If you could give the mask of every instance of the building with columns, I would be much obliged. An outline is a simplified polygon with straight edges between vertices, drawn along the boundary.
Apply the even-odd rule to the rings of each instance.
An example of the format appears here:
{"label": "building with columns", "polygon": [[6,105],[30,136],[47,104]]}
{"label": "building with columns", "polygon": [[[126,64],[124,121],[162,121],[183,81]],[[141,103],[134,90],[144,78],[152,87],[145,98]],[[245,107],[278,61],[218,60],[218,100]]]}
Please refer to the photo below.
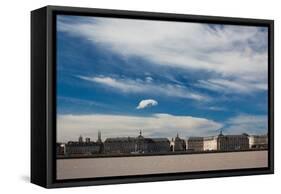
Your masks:
{"label": "building with columns", "polygon": [[187,140],[187,150],[189,151],[200,152],[204,150],[204,138],[202,137],[189,137]]}
{"label": "building with columns", "polygon": [[252,149],[267,149],[268,147],[268,135],[266,134],[264,135],[250,135],[249,138],[249,148]]}
{"label": "building with columns", "polygon": [[203,151],[229,151],[242,150],[246,150],[255,147],[265,147],[267,144],[266,137],[264,136],[249,136],[248,134],[232,135],[224,135],[221,130],[219,135],[215,136],[203,137],[189,137],[187,141],[187,149],[190,151],[200,152]]}
{"label": "building with columns", "polygon": [[139,135],[136,137],[125,137],[107,138],[104,142],[104,153],[160,153],[169,152],[170,150],[170,141],[166,138],[146,138],[142,135],[142,131],[140,129]]}
{"label": "building with columns", "polygon": [[241,150],[245,150],[249,149],[249,141],[248,136],[250,135],[243,133],[245,134],[237,135],[223,135],[222,132],[218,135],[217,140],[217,149],[221,151],[230,151]]}
{"label": "building with columns", "polygon": [[210,136],[208,137],[204,137],[203,140],[203,150],[206,151],[213,151],[217,150],[217,143],[218,139],[217,141],[217,136]]}

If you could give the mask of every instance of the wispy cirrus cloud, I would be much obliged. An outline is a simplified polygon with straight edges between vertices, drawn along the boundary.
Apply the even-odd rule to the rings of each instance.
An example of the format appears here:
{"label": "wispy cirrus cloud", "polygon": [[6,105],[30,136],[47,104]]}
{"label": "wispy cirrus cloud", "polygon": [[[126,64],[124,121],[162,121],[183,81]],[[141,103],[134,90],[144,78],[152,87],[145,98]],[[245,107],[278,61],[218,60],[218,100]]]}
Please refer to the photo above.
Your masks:
{"label": "wispy cirrus cloud", "polygon": [[160,137],[175,137],[177,132],[183,137],[195,135],[205,135],[210,133],[210,132],[223,126],[219,123],[208,119],[189,116],[180,116],[168,114],[154,114],[150,116],[115,115],[101,114],[91,114],[89,115],[58,115],[57,122],[58,141],[64,141],[75,140],[81,135],[90,137],[94,139],[97,138],[98,131],[100,130],[104,139],[108,137],[126,137],[130,136],[133,137],[137,136],[140,129],[143,130],[143,135],[149,137],[158,137],[161,133]]}
{"label": "wispy cirrus cloud", "polygon": [[176,97],[180,98],[191,99],[201,101],[207,101],[211,99],[206,95],[200,94],[192,91],[185,87],[181,85],[176,84],[160,83],[153,82],[152,79],[147,80],[133,79],[116,78],[105,76],[96,76],[92,77],[82,76],[77,76],[81,79],[100,84],[105,87],[109,87],[114,89],[119,92],[130,93],[141,93],[163,95],[171,97]]}
{"label": "wispy cirrus cloud", "polygon": [[[266,28],[251,26],[210,25],[195,23],[137,20],[105,18],[89,18],[83,18],[83,22],[70,23],[59,19],[58,26],[60,31],[68,33],[71,35],[83,37],[96,45],[98,45],[125,58],[135,57],[139,57],[156,65],[167,66],[173,68],[181,68],[189,70],[202,70],[208,72],[215,72],[214,76],[209,77],[204,81],[208,82],[212,79],[223,79],[225,87],[235,87],[242,79],[249,90],[254,91],[264,90],[267,78],[267,45],[267,41],[268,33]],[[238,92],[243,92],[248,89],[238,88]],[[217,85],[211,89],[220,89]],[[231,79],[231,82],[225,83]]]}
{"label": "wispy cirrus cloud", "polygon": [[216,111],[227,111],[227,108],[223,107],[215,106],[211,106],[206,108],[209,110]]}
{"label": "wispy cirrus cloud", "polygon": [[236,134],[241,133],[258,134],[267,133],[268,131],[268,116],[266,115],[256,115],[244,114],[240,114],[238,115],[228,119],[225,123],[225,127],[224,131],[225,131],[228,133]]}
{"label": "wispy cirrus cloud", "polygon": [[[136,136],[139,129],[144,129],[144,136],[167,137],[173,137],[177,131],[181,136],[206,135],[216,135],[219,128],[223,127],[226,133],[237,134],[246,132],[250,134],[259,134],[267,131],[267,104],[264,103],[267,98],[267,79],[268,71],[267,67],[268,35],[267,29],[263,27],[230,25],[212,25],[196,23],[143,20],[119,19],[96,17],[58,16],[57,28],[59,32],[59,36],[64,38],[57,43],[65,41],[75,44],[87,45],[86,50],[93,48],[93,56],[82,50],[77,52],[78,47],[69,46],[70,53],[62,56],[64,64],[71,64],[71,76],[79,74],[79,87],[61,87],[62,94],[69,94],[70,89],[75,96],[91,99],[99,91],[99,102],[91,102],[74,99],[62,99],[63,105],[76,104],[74,108],[84,105],[90,109],[87,113],[83,110],[76,115],[62,115],[58,114],[58,137],[61,141],[73,139],[80,135],[89,136],[95,138],[98,130],[101,130],[104,137],[128,136]],[[137,106],[136,99],[156,98],[161,103],[159,109],[164,110],[165,114],[155,114],[151,115],[145,111],[135,110],[136,106],[142,108],[149,104],[144,103]],[[111,91],[118,94],[106,110],[101,105],[109,102],[101,95],[112,95]],[[82,62],[78,60],[69,60],[76,52],[87,59]],[[88,86],[98,89],[91,93]],[[121,108],[124,115],[115,115],[112,113],[120,113]],[[249,113],[236,115],[237,111]],[[86,63],[81,70],[79,64]],[[203,114],[204,118],[193,117]],[[112,111],[113,105],[117,107],[116,111]],[[257,105],[261,106],[260,110],[256,110]],[[175,104],[167,104],[163,102],[172,102]],[[133,114],[143,114],[137,117]]]}
{"label": "wispy cirrus cloud", "polygon": [[269,88],[268,87],[266,83],[261,83],[260,80],[251,81],[247,80],[248,81],[242,80],[238,80],[220,79],[210,79],[206,80],[199,80],[195,85],[196,87],[205,88],[205,89],[219,92],[230,93],[241,93],[245,94],[254,92],[259,91],[265,91]]}
{"label": "wispy cirrus cloud", "polygon": [[98,102],[94,100],[88,100],[82,99],[71,97],[61,96],[57,96],[57,100],[60,101],[69,103],[73,104],[82,105],[92,106],[103,107],[107,107],[109,106],[103,103],[99,102]]}

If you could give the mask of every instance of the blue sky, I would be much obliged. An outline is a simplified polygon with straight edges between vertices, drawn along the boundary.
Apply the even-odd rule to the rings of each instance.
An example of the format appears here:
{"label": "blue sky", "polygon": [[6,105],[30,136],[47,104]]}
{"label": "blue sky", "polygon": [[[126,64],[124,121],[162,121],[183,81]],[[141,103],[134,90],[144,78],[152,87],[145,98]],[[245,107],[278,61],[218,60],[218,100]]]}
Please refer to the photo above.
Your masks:
{"label": "blue sky", "polygon": [[267,46],[267,28],[224,25],[214,25],[190,23],[89,17],[69,16],[59,15],[57,19],[57,99],[58,123],[57,132],[59,141],[65,141],[76,138],[80,135],[96,138],[98,129],[102,132],[103,138],[118,136],[137,136],[138,130],[142,129],[145,136],[160,137],[174,137],[177,132],[183,137],[202,135],[202,136],[215,135],[222,128],[225,133],[234,134],[245,132],[252,134],[262,134],[267,132]]}

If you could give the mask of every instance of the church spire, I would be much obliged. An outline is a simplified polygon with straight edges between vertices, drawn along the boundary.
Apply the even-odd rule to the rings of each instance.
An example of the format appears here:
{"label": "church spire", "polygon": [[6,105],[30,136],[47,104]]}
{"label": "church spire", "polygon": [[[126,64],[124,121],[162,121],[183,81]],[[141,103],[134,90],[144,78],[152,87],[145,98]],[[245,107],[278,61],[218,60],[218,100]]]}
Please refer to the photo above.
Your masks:
{"label": "church spire", "polygon": [[78,139],[78,142],[81,143],[83,142],[83,138],[81,134]]}
{"label": "church spire", "polygon": [[101,137],[101,131],[98,131],[98,138],[97,142],[102,142]]}

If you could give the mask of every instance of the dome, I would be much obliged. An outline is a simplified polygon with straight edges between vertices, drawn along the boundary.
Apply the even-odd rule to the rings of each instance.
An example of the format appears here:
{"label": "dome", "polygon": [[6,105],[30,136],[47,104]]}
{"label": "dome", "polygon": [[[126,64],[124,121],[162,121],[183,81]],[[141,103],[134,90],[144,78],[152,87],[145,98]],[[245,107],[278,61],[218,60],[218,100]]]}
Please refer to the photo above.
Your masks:
{"label": "dome", "polygon": [[178,133],[177,134],[176,138],[175,136],[175,141],[179,141],[180,139]]}
{"label": "dome", "polygon": [[222,130],[220,130],[220,134],[217,136],[220,137],[224,136],[222,132]]}

